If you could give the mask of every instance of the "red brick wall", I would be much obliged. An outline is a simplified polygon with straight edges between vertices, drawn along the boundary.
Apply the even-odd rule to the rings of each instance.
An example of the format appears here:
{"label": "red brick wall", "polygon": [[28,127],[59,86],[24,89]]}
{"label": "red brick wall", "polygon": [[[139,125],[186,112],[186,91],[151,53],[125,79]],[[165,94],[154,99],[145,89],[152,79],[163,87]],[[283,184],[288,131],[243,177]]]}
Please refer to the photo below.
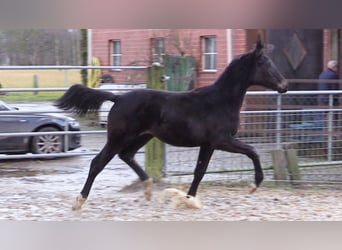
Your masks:
{"label": "red brick wall", "polygon": [[245,53],[247,49],[246,32],[244,29],[235,29],[233,33],[233,48],[234,54],[235,56],[241,54]]}
{"label": "red brick wall", "polygon": [[[92,29],[92,55],[99,58],[102,66],[110,65],[110,41],[114,39],[121,40],[122,48],[122,65],[138,65],[149,66],[151,63],[151,37],[164,37],[166,41],[166,49],[168,54],[179,55],[180,53],[172,45],[172,41],[177,40],[176,36],[180,37],[181,45],[187,55],[191,55],[195,57],[199,63],[198,72],[198,79],[197,86],[201,86],[211,84],[225,68],[228,62],[227,47],[227,30],[223,29],[180,29],[176,30],[160,29],[140,29],[136,30],[112,29]],[[217,37],[217,72],[212,73],[202,72],[201,55],[201,36],[214,35]],[[103,70],[102,74],[111,74],[114,78],[116,82],[146,82],[145,72],[141,70],[123,70],[120,72],[114,72],[110,70]],[[246,32],[242,29],[232,30],[232,56],[246,52]]]}

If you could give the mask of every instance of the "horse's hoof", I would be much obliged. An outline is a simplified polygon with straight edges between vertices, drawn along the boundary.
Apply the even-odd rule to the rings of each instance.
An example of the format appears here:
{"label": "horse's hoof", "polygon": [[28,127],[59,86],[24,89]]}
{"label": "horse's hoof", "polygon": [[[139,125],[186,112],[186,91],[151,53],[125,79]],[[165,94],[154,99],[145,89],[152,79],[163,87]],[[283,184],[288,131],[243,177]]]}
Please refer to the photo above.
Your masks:
{"label": "horse's hoof", "polygon": [[254,193],[257,189],[256,185],[253,183],[254,184],[250,184],[249,187],[249,193]]}
{"label": "horse's hoof", "polygon": [[86,199],[87,198],[84,198],[80,193],[76,198],[76,199],[72,207],[72,210],[80,210],[83,204],[85,203]]}
{"label": "horse's hoof", "polygon": [[161,197],[160,201],[163,202],[166,200],[171,198],[172,204],[174,208],[182,208],[199,209],[203,207],[199,199],[195,197],[188,195],[183,191],[173,188],[167,188],[161,193]]}
{"label": "horse's hoof", "polygon": [[153,180],[154,179],[150,178],[148,179],[144,181],[143,180],[144,191],[144,195],[146,200],[151,200],[152,194]]}
{"label": "horse's hoof", "polygon": [[185,204],[187,208],[196,209],[201,209],[203,207],[199,199],[193,196],[187,195],[186,197]]}

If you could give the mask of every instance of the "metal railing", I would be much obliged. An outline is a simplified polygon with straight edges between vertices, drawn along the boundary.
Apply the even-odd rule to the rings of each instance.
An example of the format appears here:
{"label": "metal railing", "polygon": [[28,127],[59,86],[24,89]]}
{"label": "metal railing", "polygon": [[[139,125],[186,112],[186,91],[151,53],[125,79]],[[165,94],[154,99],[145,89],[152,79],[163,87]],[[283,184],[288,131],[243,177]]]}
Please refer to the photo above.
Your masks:
{"label": "metal railing", "polygon": [[[83,156],[94,155],[98,153],[101,148],[95,151],[74,150],[68,151],[68,135],[78,134],[82,135],[103,134],[105,138],[106,130],[92,130],[70,131],[68,129],[68,124],[66,124],[63,131],[39,132],[20,132],[6,133],[0,132],[0,137],[18,137],[22,136],[31,138],[35,136],[46,135],[64,135],[64,152],[57,153],[39,154],[33,154],[29,153],[23,154],[17,154],[13,153],[9,154],[0,154],[0,160],[11,159],[18,159],[51,158],[63,157],[76,156]],[[52,113],[67,114],[67,112],[60,110],[49,111],[43,110],[32,111],[26,110],[16,110],[14,111],[0,111],[0,115],[8,115],[31,114],[36,113],[45,114]],[[8,88],[0,90],[7,93],[14,92],[32,92],[38,90],[35,88],[16,88],[14,89]],[[125,92],[135,89],[117,87],[116,88],[114,84],[112,88],[105,88],[109,91]],[[65,91],[69,88],[39,88],[39,91]],[[101,112],[108,112],[109,110],[98,111]]]}
{"label": "metal railing", "polygon": [[[342,109],[338,106],[333,106],[333,96],[342,95],[342,91],[289,91],[285,94],[281,94],[271,91],[249,91],[246,96],[243,108],[240,114],[240,127],[237,137],[241,140],[255,147],[260,156],[264,170],[272,170],[273,163],[272,158],[272,152],[276,149],[296,149],[298,156],[298,163],[300,168],[316,167],[335,168],[334,171],[342,166]],[[227,178],[227,174],[218,176],[221,173],[228,173],[239,173],[245,176],[236,178],[240,180],[246,177],[244,173],[254,170],[252,161],[246,156],[224,152],[215,152],[209,165],[208,172],[216,179]],[[167,145],[166,173],[184,178],[193,174],[194,168],[199,150],[198,148],[178,148]],[[324,94],[328,96],[330,103],[326,106],[320,106],[317,102],[317,97]],[[325,175],[318,170],[317,175]],[[249,174],[247,178],[253,178],[253,174]],[[272,180],[272,171],[269,173]]]}
{"label": "metal railing", "polygon": [[[309,172],[305,180],[312,180],[312,176],[326,176],[326,180],[333,182],[342,176],[341,170],[342,162],[342,111],[341,106],[333,106],[333,97],[337,95],[341,97],[342,91],[337,90],[329,91],[289,91],[285,94],[279,94],[273,91],[248,91],[241,112],[241,123],[237,138],[255,147],[260,156],[263,168],[266,174],[266,179],[272,179],[272,159],[271,152],[275,149],[293,148],[297,151],[299,166]],[[249,173],[253,170],[252,162],[246,156],[219,151],[215,152],[209,165],[207,178],[220,179],[235,178],[236,180],[253,179],[253,174]],[[198,154],[198,148],[185,148],[166,145],[165,170],[166,175],[182,178],[191,178]],[[147,66],[128,66],[124,67],[102,66],[0,66],[4,70],[40,70],[49,69],[64,70],[64,88],[0,88],[0,93],[21,92],[50,92],[54,91],[65,92],[69,86],[69,70],[76,69],[110,69],[114,71],[129,70],[146,70]],[[98,153],[102,145],[90,150],[80,150],[51,154],[22,154],[0,155],[0,160],[11,159],[54,158],[72,156],[92,156]],[[93,129],[77,131],[40,132],[26,133],[0,133],[0,136],[32,136],[49,134],[64,135],[66,139],[70,134],[79,134],[89,136],[106,136],[106,130]],[[310,84],[318,83],[318,79],[289,79],[290,83]],[[329,99],[329,104],[321,107],[317,102],[318,95],[327,95]],[[6,111],[2,114],[18,113],[18,111]],[[51,111],[40,110],[39,113],[51,113]],[[32,113],[32,111],[19,111],[23,114]],[[52,113],[65,113],[64,111],[57,110]],[[234,173],[234,175],[221,174],[223,173]],[[327,168],[333,169],[327,174]],[[113,86],[115,91],[121,91]]]}
{"label": "metal railing", "polygon": [[[337,90],[331,91],[289,91],[285,94],[279,94],[273,91],[248,91],[241,114],[241,123],[238,138],[254,146],[260,155],[263,167],[267,170],[272,168],[271,150],[281,148],[293,148],[298,151],[299,163],[300,167],[317,166],[333,166],[342,165],[342,109],[338,106],[333,106],[333,96],[341,95],[342,91]],[[0,92],[24,92],[65,91],[69,85],[68,78],[68,71],[72,69],[110,69],[114,71],[129,70],[146,70],[147,66],[128,66],[124,67],[104,66],[0,66],[4,70],[11,70],[56,69],[65,71],[64,88],[0,88]],[[192,174],[198,153],[198,148],[178,148],[166,145],[166,167],[165,172],[172,175],[183,174]],[[209,172],[216,173],[249,171],[253,169],[251,162],[248,158],[243,156],[224,152],[215,152],[209,167]],[[50,158],[70,156],[86,156],[98,154],[100,148],[90,151],[66,152],[55,154],[36,154],[0,155],[0,159]],[[28,133],[0,133],[0,136],[29,136],[49,134],[68,135],[72,134],[91,135],[106,135],[106,130],[83,130],[79,131],[40,132]],[[325,107],[317,105],[317,96],[323,94],[329,96],[329,104]],[[289,82],[305,84],[310,83],[317,83],[318,79],[289,79]],[[306,121],[310,116],[317,120]],[[31,111],[21,111],[20,113],[31,113]],[[14,113],[11,111],[5,111],[4,114]],[[43,110],[39,113],[52,113]],[[54,111],[54,113],[65,113],[62,111]],[[121,91],[114,86],[114,90]]]}
{"label": "metal railing", "polygon": [[[340,127],[333,127],[334,123],[340,122],[334,118],[334,114],[339,116],[342,110],[331,105],[324,108],[313,105],[306,105],[303,109],[303,105],[297,105],[297,109],[293,107],[296,105],[287,105],[283,103],[285,98],[289,99],[290,96],[293,100],[297,96],[301,97],[306,95],[315,96],[319,94],[328,94],[330,99],[337,94],[342,94],[342,91],[290,91],[285,94],[281,94],[271,91],[249,91],[246,96],[245,109],[249,109],[249,106],[255,106],[256,104],[249,101],[249,97],[260,97],[255,100],[261,100],[269,99],[268,106],[269,110],[241,110],[241,128],[238,136],[245,134],[241,138],[245,140],[251,141],[255,140],[260,141],[262,138],[261,134],[267,135],[267,141],[272,141],[272,148],[281,148],[290,145],[294,140],[296,134],[300,134],[304,138],[307,133],[311,133],[315,129],[302,128],[293,126],[290,129],[289,125],[300,124],[303,114],[326,113],[327,122],[323,130],[319,131],[315,131],[315,135],[320,133],[326,137],[327,162],[332,162],[334,157],[333,153],[334,147],[334,133],[339,135]],[[51,134],[65,135],[72,134],[105,134],[107,131],[92,130],[87,131],[70,131],[48,132],[18,133],[0,133],[0,136],[29,136]],[[0,89],[5,92],[20,91],[25,92],[36,91],[35,87],[28,89]],[[32,113],[32,111],[3,111],[2,114],[27,114]],[[68,88],[45,88],[38,91],[64,91]],[[5,158],[7,159],[19,157],[14,155],[0,156],[0,159]],[[67,152],[58,154],[58,156],[65,156],[73,153]],[[89,155],[89,153],[79,152],[72,155]],[[45,156],[43,155],[33,155],[25,157],[31,158]],[[253,131],[257,136],[246,136]],[[42,111],[39,113],[51,113],[51,111]],[[54,113],[65,113],[62,111],[54,111]],[[288,106],[292,109],[287,109]]]}

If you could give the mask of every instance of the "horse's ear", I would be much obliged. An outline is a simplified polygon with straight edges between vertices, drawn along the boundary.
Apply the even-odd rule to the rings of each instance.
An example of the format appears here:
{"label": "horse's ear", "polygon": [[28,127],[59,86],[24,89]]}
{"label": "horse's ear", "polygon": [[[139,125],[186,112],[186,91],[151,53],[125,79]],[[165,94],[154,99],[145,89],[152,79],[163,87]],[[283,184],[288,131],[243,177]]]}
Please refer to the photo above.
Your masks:
{"label": "horse's ear", "polygon": [[258,40],[256,46],[256,47],[255,51],[257,56],[261,55],[263,51],[264,46],[262,41],[261,38],[260,34],[259,33]]}

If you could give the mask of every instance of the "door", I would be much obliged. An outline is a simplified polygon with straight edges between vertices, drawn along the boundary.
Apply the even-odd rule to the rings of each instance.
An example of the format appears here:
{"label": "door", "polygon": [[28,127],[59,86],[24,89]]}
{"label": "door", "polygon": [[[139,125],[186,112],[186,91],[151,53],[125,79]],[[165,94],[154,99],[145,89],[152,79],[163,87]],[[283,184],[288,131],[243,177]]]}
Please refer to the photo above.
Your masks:
{"label": "door", "polygon": [[194,57],[188,56],[176,56],[166,55],[164,63],[165,67],[165,74],[170,77],[166,82],[165,89],[173,91],[183,91],[192,89],[195,85],[196,77],[196,61]]}
{"label": "door", "polygon": [[[1,114],[1,110],[0,113],[0,133],[9,133],[22,132],[23,125],[27,123],[27,119],[19,115],[7,115]],[[0,152],[6,152],[21,151],[25,149],[27,144],[27,137],[19,136],[18,137],[14,136],[0,136]]]}
{"label": "door", "polygon": [[[269,55],[286,79],[318,79],[319,75],[323,69],[323,30],[319,29],[301,29],[297,30],[293,29],[281,29],[277,30],[269,30],[266,32],[267,42],[270,48]],[[297,96],[297,98],[293,98],[290,100],[286,100],[284,104],[297,105],[317,105],[317,99],[313,96]],[[312,82],[294,81],[289,83],[289,90],[317,90],[318,86],[317,82]]]}

